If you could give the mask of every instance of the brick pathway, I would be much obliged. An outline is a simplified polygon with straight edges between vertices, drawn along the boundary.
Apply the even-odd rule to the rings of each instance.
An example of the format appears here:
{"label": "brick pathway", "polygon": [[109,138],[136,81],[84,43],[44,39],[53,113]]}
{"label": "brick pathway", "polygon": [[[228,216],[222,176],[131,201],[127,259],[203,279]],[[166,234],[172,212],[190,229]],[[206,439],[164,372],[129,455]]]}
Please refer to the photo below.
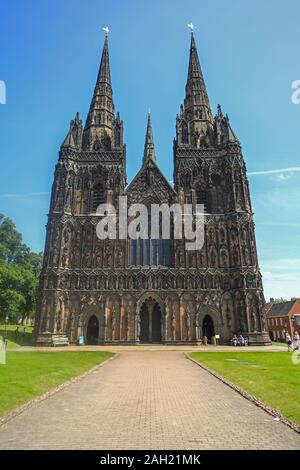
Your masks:
{"label": "brick pathway", "polygon": [[273,421],[273,418],[187,359],[181,351],[123,351],[120,356],[103,367],[17,417],[0,428],[0,449],[163,449],[300,449],[300,436],[282,423]]}

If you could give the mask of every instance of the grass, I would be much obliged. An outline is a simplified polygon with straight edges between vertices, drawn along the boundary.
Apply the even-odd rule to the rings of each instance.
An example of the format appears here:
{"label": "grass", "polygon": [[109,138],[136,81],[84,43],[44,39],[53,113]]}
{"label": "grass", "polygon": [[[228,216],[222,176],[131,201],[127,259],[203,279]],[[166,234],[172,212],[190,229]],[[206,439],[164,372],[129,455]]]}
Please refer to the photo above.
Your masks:
{"label": "grass", "polygon": [[[33,337],[32,333],[33,329],[32,327],[26,327],[25,335],[20,334],[23,330],[23,326],[19,325],[11,325],[7,325],[6,330],[6,336],[8,341],[7,345],[8,349],[13,349],[18,348],[22,346],[33,346]],[[0,325],[0,338],[5,339],[5,325]],[[20,332],[18,336],[15,333],[17,326],[19,326]]]}
{"label": "grass", "polygon": [[73,377],[81,374],[114,355],[108,352],[89,352],[81,351],[79,352],[7,352],[7,365],[0,365],[0,416],[3,415],[21,405],[27,401],[68,380]]}
{"label": "grass", "polygon": [[300,365],[294,365],[291,360],[291,354],[286,352],[244,352],[240,353],[230,352],[202,353],[191,353],[190,356],[228,380],[281,412],[281,414],[300,425],[300,402],[299,398],[300,382]]}

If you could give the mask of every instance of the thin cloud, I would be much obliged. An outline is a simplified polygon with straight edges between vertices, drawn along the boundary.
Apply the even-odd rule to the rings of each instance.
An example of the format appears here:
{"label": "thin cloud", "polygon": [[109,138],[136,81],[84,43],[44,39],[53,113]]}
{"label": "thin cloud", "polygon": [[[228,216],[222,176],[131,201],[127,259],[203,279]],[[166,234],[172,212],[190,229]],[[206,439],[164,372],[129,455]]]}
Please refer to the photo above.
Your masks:
{"label": "thin cloud", "polygon": [[291,168],[287,168],[270,170],[263,171],[251,172],[248,173],[249,176],[266,175],[280,174],[285,173],[289,173],[300,172],[300,167],[289,167]]}
{"label": "thin cloud", "polygon": [[51,194],[48,192],[31,192],[33,193],[22,194],[12,193],[0,194],[0,198],[22,198],[20,199],[31,197],[36,197],[48,195]]}

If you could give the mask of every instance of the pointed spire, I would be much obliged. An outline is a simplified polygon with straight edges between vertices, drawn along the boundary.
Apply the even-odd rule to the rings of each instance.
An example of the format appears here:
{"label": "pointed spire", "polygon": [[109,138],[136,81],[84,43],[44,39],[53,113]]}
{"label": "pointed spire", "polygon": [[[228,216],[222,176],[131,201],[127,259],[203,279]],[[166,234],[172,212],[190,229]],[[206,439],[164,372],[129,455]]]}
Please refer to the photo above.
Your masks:
{"label": "pointed spire", "polygon": [[108,40],[108,36],[106,33],[104,44],[102,56],[98,75],[96,89],[98,84],[100,85],[102,83],[106,83],[111,86],[110,66],[109,55]]}
{"label": "pointed spire", "polygon": [[79,113],[77,112],[74,120],[71,121],[69,131],[61,147],[64,148],[79,149],[81,148],[82,140],[82,133],[83,129],[82,124]]}
{"label": "pointed spire", "polygon": [[192,30],[191,37],[191,41],[189,62],[187,83],[186,85],[185,110],[189,110],[190,120],[207,121],[212,123],[213,119],[210,106],[205,84],[201,68],[196,45],[194,34]]}
{"label": "pointed spire", "polygon": [[111,137],[112,130],[114,119],[114,114],[115,110],[113,100],[113,93],[111,84],[110,63],[109,56],[108,37],[106,33],[104,44],[97,80],[92,100],[86,122],[84,133],[84,146],[91,146],[95,136],[95,134],[104,134]]}
{"label": "pointed spire", "polygon": [[145,143],[144,152],[143,163],[145,163],[150,159],[154,162],[156,162],[156,157],[154,143],[152,128],[151,124],[151,120],[150,111],[148,114],[147,130],[146,132]]}

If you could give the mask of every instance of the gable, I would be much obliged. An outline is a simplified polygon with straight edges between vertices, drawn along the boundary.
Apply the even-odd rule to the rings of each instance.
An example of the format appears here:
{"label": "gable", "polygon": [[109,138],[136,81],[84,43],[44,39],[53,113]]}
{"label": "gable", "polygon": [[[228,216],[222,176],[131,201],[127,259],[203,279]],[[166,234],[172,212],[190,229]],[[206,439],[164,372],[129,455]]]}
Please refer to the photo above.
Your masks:
{"label": "gable", "polygon": [[158,167],[155,162],[149,159],[142,167],[126,189],[125,193],[128,198],[130,204],[139,203],[146,201],[154,204],[171,203],[176,201],[176,193]]}

